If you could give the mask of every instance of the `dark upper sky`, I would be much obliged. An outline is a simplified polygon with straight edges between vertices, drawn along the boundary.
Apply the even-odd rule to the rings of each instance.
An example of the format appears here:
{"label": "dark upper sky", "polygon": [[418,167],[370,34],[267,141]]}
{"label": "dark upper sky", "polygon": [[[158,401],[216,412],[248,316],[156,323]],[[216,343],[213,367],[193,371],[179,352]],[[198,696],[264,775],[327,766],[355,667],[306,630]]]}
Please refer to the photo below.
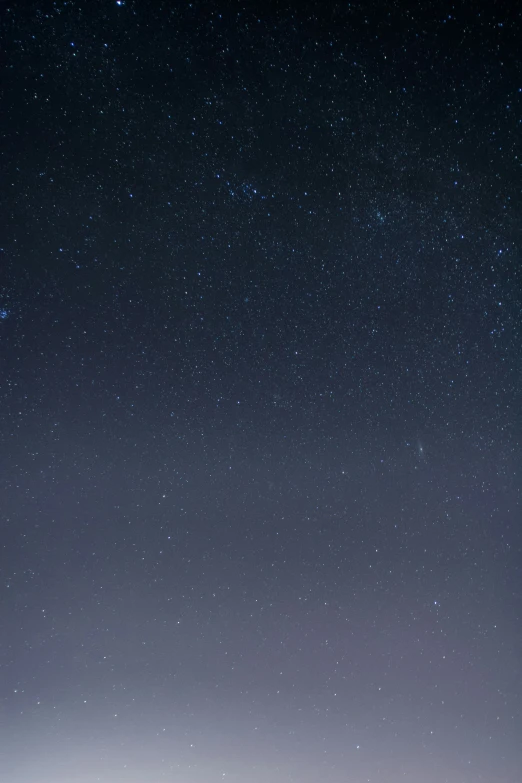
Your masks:
{"label": "dark upper sky", "polygon": [[370,3],[155,2],[99,0],[13,3],[0,4],[4,42],[0,302],[1,567],[0,690],[0,779],[6,783],[425,783],[519,783],[522,775],[522,634],[521,523],[522,299],[521,216],[522,108],[521,17],[506,4]]}

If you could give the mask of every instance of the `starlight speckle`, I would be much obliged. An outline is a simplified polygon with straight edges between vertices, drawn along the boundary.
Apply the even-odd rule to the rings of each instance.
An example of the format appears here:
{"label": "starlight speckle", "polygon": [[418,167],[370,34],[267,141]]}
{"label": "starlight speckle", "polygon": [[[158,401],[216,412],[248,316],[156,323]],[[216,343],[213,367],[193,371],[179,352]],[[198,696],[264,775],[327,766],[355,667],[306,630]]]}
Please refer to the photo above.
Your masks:
{"label": "starlight speckle", "polygon": [[522,549],[521,493],[522,266],[520,262],[520,33],[514,16],[493,3],[472,14],[428,4],[316,3],[172,3],[76,2],[5,4],[2,240],[0,287],[0,430],[2,742],[0,780],[9,783],[213,783],[220,778],[233,783],[520,783],[522,720],[520,553]]}

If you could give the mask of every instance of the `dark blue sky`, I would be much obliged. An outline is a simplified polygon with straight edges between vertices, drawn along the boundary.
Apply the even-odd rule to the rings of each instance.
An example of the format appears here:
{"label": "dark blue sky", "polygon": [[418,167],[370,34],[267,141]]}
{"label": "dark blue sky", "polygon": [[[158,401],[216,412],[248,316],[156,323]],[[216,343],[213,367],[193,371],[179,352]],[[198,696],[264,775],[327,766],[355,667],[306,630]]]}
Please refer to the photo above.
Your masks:
{"label": "dark blue sky", "polygon": [[520,783],[522,764],[521,400],[522,340],[520,11],[449,3],[246,3],[72,1],[1,4],[4,66],[0,282],[1,590],[0,635],[0,778],[7,783],[416,783]]}

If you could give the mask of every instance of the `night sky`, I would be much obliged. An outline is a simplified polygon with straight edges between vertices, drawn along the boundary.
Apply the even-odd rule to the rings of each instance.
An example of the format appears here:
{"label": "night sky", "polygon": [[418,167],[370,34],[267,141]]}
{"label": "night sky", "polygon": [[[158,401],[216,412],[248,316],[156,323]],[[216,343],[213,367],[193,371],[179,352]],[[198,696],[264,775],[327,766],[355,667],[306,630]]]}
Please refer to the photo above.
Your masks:
{"label": "night sky", "polygon": [[5,783],[518,783],[522,780],[522,99],[522,13],[507,3],[322,3],[110,0],[3,1],[0,6],[3,58],[0,297],[0,779]]}

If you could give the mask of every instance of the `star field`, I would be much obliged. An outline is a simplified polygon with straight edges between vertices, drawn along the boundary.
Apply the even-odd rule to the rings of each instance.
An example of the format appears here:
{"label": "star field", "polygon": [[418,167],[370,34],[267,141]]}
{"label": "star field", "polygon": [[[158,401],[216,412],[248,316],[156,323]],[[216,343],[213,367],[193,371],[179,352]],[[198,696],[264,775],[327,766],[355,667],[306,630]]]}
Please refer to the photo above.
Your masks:
{"label": "star field", "polygon": [[522,778],[522,529],[521,525],[522,273],[521,240],[522,86],[520,10],[502,5],[434,3],[144,2],[137,0],[26,1],[0,7],[4,62],[0,276],[0,592],[0,779],[8,783],[437,783],[518,783]]}

